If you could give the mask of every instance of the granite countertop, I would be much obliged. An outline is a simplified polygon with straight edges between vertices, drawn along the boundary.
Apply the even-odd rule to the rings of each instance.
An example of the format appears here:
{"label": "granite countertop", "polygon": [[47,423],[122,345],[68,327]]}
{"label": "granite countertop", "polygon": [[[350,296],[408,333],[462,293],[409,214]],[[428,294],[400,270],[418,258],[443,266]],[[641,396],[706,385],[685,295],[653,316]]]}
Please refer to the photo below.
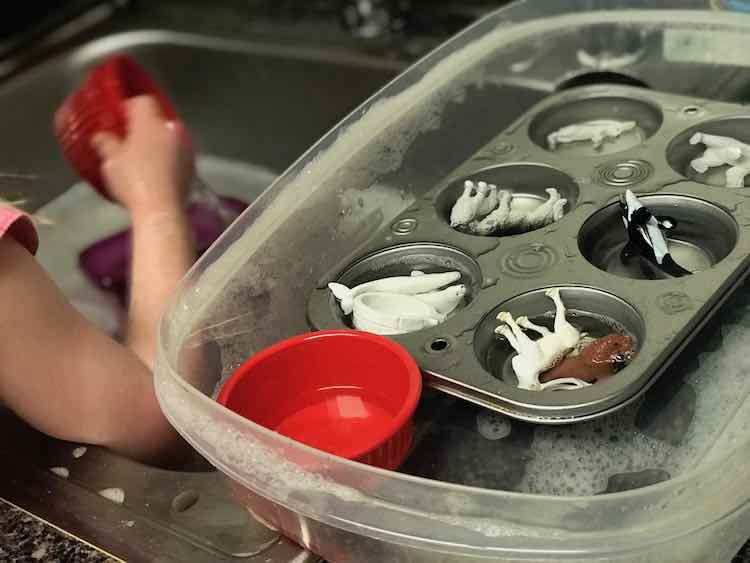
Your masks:
{"label": "granite countertop", "polygon": [[[62,532],[31,515],[5,502],[0,499],[0,561],[7,563],[45,562],[54,563],[117,563],[122,561],[108,555],[92,546]],[[750,541],[737,554],[731,563],[750,563]]]}
{"label": "granite countertop", "polygon": [[0,500],[0,561],[11,563],[31,562],[35,561],[67,563],[99,563],[120,561],[81,541],[60,531],[28,513]]}

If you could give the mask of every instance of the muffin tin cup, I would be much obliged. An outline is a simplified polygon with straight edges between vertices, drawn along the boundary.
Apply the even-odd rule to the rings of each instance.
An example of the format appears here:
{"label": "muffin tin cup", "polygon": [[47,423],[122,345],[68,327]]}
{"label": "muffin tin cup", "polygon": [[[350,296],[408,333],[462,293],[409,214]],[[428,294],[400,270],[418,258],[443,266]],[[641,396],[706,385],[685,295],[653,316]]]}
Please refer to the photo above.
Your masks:
{"label": "muffin tin cup", "polygon": [[[684,196],[650,195],[641,198],[641,202],[656,214],[674,218],[677,222],[676,228],[666,234],[670,253],[679,265],[692,272],[709,270],[728,255],[736,245],[738,234],[737,224],[730,214],[714,204],[698,199]],[[634,258],[624,263],[620,255],[627,242],[627,237],[622,225],[620,206],[614,203],[596,212],[584,224],[578,236],[580,251],[587,260],[602,270],[633,279],[650,279],[657,274],[641,260]]]}
{"label": "muffin tin cup", "polygon": [[[355,260],[329,273],[308,300],[308,319],[315,329],[343,327],[349,323],[324,285],[335,280],[350,286],[383,277],[408,274],[411,268],[430,272],[459,269],[469,290],[464,302],[441,325],[394,337],[417,359],[429,385],[516,418],[547,424],[560,424],[595,418],[622,407],[646,391],[748,273],[750,249],[750,190],[710,186],[692,179],[682,165],[696,156],[688,138],[696,131],[734,136],[743,141],[750,141],[739,129],[712,128],[717,124],[750,122],[741,106],[661,93],[627,86],[595,86],[572,89],[546,98],[460,165],[415,206],[407,210],[368,241]],[[494,331],[500,310],[550,323],[554,307],[545,290],[558,287],[572,323],[598,337],[609,331],[632,336],[637,350],[628,365],[614,375],[585,388],[569,391],[528,391],[517,388],[510,364],[511,349]],[[569,202],[562,220],[529,232],[482,237],[450,228],[450,211],[466,180],[492,182],[531,203],[543,200],[544,188],[555,187]],[[668,235],[674,259],[694,274],[679,278],[663,278],[636,257],[624,265],[618,257],[626,237],[617,200],[624,189],[631,189],[655,214],[672,216],[678,224]],[[636,120],[643,134],[637,144],[613,152],[605,140],[602,151],[551,150],[544,142],[550,132],[579,120],[606,119]]]}
{"label": "muffin tin cup", "polygon": [[[680,133],[670,143],[666,150],[666,158],[671,167],[678,173],[696,182],[710,186],[725,187],[726,178],[725,173],[728,166],[721,166],[710,168],[703,174],[690,167],[690,162],[701,155],[706,147],[700,143],[692,145],[688,142],[692,136],[698,132],[721,136],[731,137],[746,144],[750,142],[750,115],[738,115],[718,119],[704,120]],[[745,179],[745,187],[750,186],[750,174]]]}

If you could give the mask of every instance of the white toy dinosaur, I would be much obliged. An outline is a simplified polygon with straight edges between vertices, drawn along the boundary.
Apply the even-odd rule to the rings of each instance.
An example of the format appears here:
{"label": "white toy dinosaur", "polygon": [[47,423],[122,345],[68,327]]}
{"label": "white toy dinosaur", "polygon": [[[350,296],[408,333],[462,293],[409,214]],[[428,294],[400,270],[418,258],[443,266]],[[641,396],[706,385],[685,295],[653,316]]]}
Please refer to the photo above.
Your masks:
{"label": "white toy dinosaur", "polygon": [[750,145],[744,143],[733,138],[696,132],[689,140],[690,145],[704,144],[706,149],[701,156],[691,161],[690,166],[699,173],[704,173],[710,168],[726,165],[730,165],[726,172],[726,187],[743,187],[745,176],[750,173]]}
{"label": "white toy dinosaur", "polygon": [[[576,347],[583,335],[565,318],[565,308],[558,288],[551,288],[544,294],[554,302],[556,310],[554,322],[554,332],[533,323],[525,316],[514,320],[510,313],[501,311],[496,318],[503,323],[495,329],[496,333],[504,337],[518,354],[512,358],[511,363],[518,380],[518,389],[538,390],[575,385],[580,386],[575,382],[566,381],[571,378],[550,381],[556,385],[540,384],[539,376],[559,363]],[[542,337],[535,341],[525,334],[522,329],[527,329],[538,333]]]}
{"label": "white toy dinosaur", "polygon": [[409,276],[398,276],[372,281],[350,288],[338,283],[328,283],[329,289],[340,302],[340,307],[345,314],[352,314],[352,320],[355,328],[379,334],[399,334],[419,330],[436,325],[446,320],[448,314],[456,308],[468,291],[464,284],[456,284],[441,290],[439,289],[461,278],[461,273],[457,271],[429,274],[416,270]]}
{"label": "white toy dinosaur", "polygon": [[547,137],[548,147],[553,150],[561,143],[569,143],[581,141],[591,141],[595,150],[599,149],[605,140],[619,137],[621,134],[634,129],[637,125],[635,121],[624,121],[605,119],[600,119],[581,122],[569,125],[561,128],[551,133]]}

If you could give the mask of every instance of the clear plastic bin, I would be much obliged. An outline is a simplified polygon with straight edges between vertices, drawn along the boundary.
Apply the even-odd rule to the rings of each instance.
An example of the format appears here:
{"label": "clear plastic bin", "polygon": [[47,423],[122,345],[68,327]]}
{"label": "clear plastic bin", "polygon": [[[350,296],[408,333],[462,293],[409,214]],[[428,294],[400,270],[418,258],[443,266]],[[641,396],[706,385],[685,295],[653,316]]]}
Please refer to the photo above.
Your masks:
{"label": "clear plastic bin", "polygon": [[[574,487],[562,487],[562,473],[548,468],[546,479],[493,489],[447,482],[377,469],[323,454],[249,422],[213,401],[217,386],[249,355],[279,340],[309,330],[305,301],[324,276],[356,259],[365,240],[404,210],[419,203],[422,195],[535,103],[561,86],[603,80],[647,85],[655,89],[737,102],[750,92],[747,51],[750,16],[728,11],[723,1],[567,1],[529,0],[515,3],[479,21],[409,69],[345,119],[279,178],[199,261],[186,278],[162,322],[155,384],[162,408],[179,432],[233,482],[239,495],[258,518],[331,561],[680,561],[728,561],[750,534],[750,481],[746,469],[750,456],[750,406],[746,367],[744,326],[750,326],[750,290],[745,285],[720,315],[724,343],[716,347],[700,338],[686,354],[699,359],[698,366],[677,362],[675,384],[651,398],[653,421],[669,421],[681,415],[673,400],[687,384],[694,390],[691,424],[685,439],[675,445],[648,435],[630,407],[599,422],[569,426],[559,435],[548,429],[525,426],[522,430],[536,446],[531,461],[540,466],[565,463],[580,479]],[[597,491],[589,459],[603,460],[609,454],[619,471],[664,470],[670,479],[624,492]],[[450,425],[462,406],[427,394],[420,410],[421,423]],[[498,464],[498,472],[514,469],[477,447],[477,463]],[[620,441],[595,439],[598,427]]]}

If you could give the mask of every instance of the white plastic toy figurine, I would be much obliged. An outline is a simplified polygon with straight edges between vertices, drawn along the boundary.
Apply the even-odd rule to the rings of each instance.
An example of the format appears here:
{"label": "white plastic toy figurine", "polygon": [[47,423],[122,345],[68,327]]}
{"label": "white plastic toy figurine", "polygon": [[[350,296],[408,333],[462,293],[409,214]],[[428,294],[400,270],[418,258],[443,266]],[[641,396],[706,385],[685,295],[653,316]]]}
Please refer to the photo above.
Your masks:
{"label": "white plastic toy figurine", "polygon": [[477,188],[473,182],[467,180],[464,183],[464,188],[463,192],[454,205],[451,212],[450,221],[451,227],[458,227],[467,224],[477,216],[480,207],[484,202],[484,198],[479,196]]}
{"label": "white plastic toy figurine", "polygon": [[500,190],[497,194],[497,207],[481,220],[474,220],[467,226],[467,230],[472,233],[480,235],[488,235],[506,230],[509,225],[509,221],[511,210],[511,203],[512,195],[510,191],[504,190]]}
{"label": "white plastic toy figurine", "polygon": [[353,309],[353,301],[357,295],[365,293],[384,292],[410,295],[434,291],[460,279],[462,273],[455,271],[440,273],[426,274],[415,269],[410,276],[400,276],[385,278],[362,284],[350,289],[342,284],[332,282],[327,285],[336,298],[340,300],[340,306],[345,314],[350,314]]}
{"label": "white plastic toy figurine", "polygon": [[442,290],[419,294],[414,295],[415,298],[433,307],[439,313],[443,315],[447,315],[455,309],[466,294],[466,286],[462,284],[454,285]]}
{"label": "white plastic toy figurine", "polygon": [[[495,329],[496,333],[504,337],[518,354],[512,358],[511,363],[518,380],[518,388],[529,390],[542,390],[543,386],[538,379],[541,374],[560,363],[567,354],[574,349],[583,335],[565,318],[565,308],[558,288],[553,288],[546,291],[545,295],[553,300],[556,309],[553,332],[546,328],[533,323],[526,317],[521,317],[515,320],[509,312],[500,312],[496,318],[503,323]],[[524,333],[523,329],[531,330],[542,336],[536,342]],[[556,385],[550,385],[545,388],[567,386],[571,383],[558,379]]]}
{"label": "white plastic toy figurine", "polygon": [[488,214],[498,206],[498,191],[496,185],[480,181],[477,184],[477,191],[481,201],[477,211],[477,215],[484,216]]}
{"label": "white plastic toy figurine", "polygon": [[571,390],[578,389],[590,386],[592,384],[577,378],[559,378],[540,384],[540,390]]}
{"label": "white plastic toy figurine", "polygon": [[743,187],[745,178],[750,172],[750,145],[749,145],[730,137],[714,135],[697,132],[690,138],[689,143],[695,145],[700,143],[705,145],[706,149],[701,156],[691,161],[690,166],[699,173],[704,173],[710,168],[726,165],[730,165],[725,174],[726,178],[725,187]]}
{"label": "white plastic toy figurine", "polygon": [[598,150],[605,140],[619,137],[622,134],[633,129],[637,126],[635,121],[623,121],[604,119],[599,119],[572,124],[551,133],[547,136],[548,147],[553,150],[561,143],[569,143],[581,141],[592,141],[594,149]]}
{"label": "white plastic toy figurine", "polygon": [[564,207],[567,203],[567,199],[562,198],[559,192],[554,188],[548,188],[545,190],[549,197],[547,201],[535,209],[529,212],[521,211],[513,208],[513,201],[511,201],[511,214],[509,220],[509,228],[513,228],[523,230],[530,230],[538,228],[559,220],[564,214]]}
{"label": "white plastic toy figurine", "polygon": [[438,325],[445,320],[446,316],[440,313],[432,306],[420,300],[414,295],[409,295],[390,293],[366,293],[355,296],[353,310],[353,325],[358,329],[385,335],[406,333]]}
{"label": "white plastic toy figurine", "polygon": [[506,190],[499,190],[498,195],[498,207],[481,220],[474,220],[467,225],[467,230],[472,233],[484,236],[511,230],[518,231],[526,231],[545,226],[562,218],[567,199],[561,197],[557,189],[553,188],[547,188],[548,200],[532,211],[522,211],[514,208],[512,194]]}
{"label": "white plastic toy figurine", "polygon": [[445,321],[447,317],[459,304],[468,291],[464,284],[453,285],[441,290],[440,288],[460,279],[461,275],[458,271],[430,274],[415,270],[408,276],[400,276],[380,279],[350,288],[338,283],[329,283],[329,289],[340,302],[340,307],[345,314],[352,314],[352,320],[355,328],[383,335],[407,333],[437,325]]}

